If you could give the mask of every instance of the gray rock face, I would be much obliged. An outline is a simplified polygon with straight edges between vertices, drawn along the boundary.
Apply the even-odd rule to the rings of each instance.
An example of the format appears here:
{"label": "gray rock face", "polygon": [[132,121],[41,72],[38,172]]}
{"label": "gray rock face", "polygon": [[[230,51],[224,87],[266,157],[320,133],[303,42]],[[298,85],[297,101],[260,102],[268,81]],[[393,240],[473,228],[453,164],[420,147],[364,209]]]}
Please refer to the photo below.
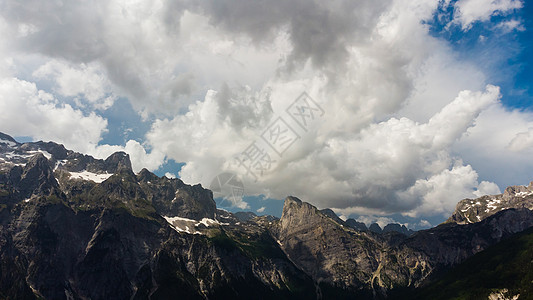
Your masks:
{"label": "gray rock face", "polygon": [[114,173],[119,172],[123,170],[130,171],[132,170],[131,162],[129,156],[129,155],[124,152],[116,152],[111,155],[104,161],[105,169],[107,172]]}
{"label": "gray rock face", "polygon": [[382,228],[376,223],[372,223],[369,227],[369,230],[375,233],[378,233],[379,234],[383,232]]}
{"label": "gray rock face", "polygon": [[372,235],[343,226],[334,219],[320,212],[317,208],[294,197],[287,197],[279,224],[280,228],[277,237],[282,249],[293,262],[313,278],[317,283],[321,283],[353,292],[360,292],[366,288],[379,264],[380,251],[382,247],[381,242]]}
{"label": "gray rock face", "polygon": [[382,231],[383,233],[392,232],[396,232],[401,233],[405,235],[409,236],[415,233],[416,232],[412,230],[407,228],[405,225],[395,224],[392,223],[385,226]]}
{"label": "gray rock face", "polygon": [[504,238],[533,226],[533,212],[527,209],[506,210],[492,216],[481,222],[468,225],[446,224],[427,230],[419,231],[408,237],[391,229],[386,233],[360,232],[344,226],[311,205],[293,197],[287,197],[282,216],[279,223],[280,228],[276,233],[281,247],[291,260],[317,282],[351,291],[353,293],[368,291],[373,295],[386,295],[388,290],[406,287],[416,287],[422,284],[437,272],[458,264],[473,255],[500,241]]}
{"label": "gray rock face", "polygon": [[240,221],[245,222],[249,221],[253,219],[258,216],[255,213],[251,212],[237,212],[234,214]]}
{"label": "gray rock face", "polygon": [[362,231],[367,231],[368,229],[364,222],[359,222],[351,218],[348,218],[345,223],[352,228]]}

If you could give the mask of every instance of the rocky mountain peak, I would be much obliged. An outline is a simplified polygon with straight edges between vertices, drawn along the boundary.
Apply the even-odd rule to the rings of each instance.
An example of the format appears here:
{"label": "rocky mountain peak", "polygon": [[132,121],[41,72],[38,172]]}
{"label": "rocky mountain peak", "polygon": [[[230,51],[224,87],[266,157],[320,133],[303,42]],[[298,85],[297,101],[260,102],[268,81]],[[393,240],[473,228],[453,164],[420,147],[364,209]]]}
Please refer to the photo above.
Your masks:
{"label": "rocky mountain peak", "polygon": [[342,225],[346,225],[345,221],[344,221],[341,219],[339,217],[332,209],[327,208],[325,209],[321,209],[320,212],[325,215],[331,218],[337,222]]}
{"label": "rocky mountain peak", "polygon": [[132,168],[130,158],[128,154],[124,152],[120,151],[114,153],[107,158],[104,163],[105,165],[106,171],[111,173],[115,173],[123,170],[132,171]]}
{"label": "rocky mountain peak", "polygon": [[362,231],[367,231],[368,229],[365,223],[361,222],[359,222],[353,219],[354,218],[348,218],[345,223],[349,226],[355,229]]}
{"label": "rocky mountain peak", "polygon": [[137,175],[138,180],[141,182],[154,182],[158,180],[159,179],[157,175],[154,174],[145,168],[143,168]]}
{"label": "rocky mountain peak", "polygon": [[40,141],[35,143],[38,149],[42,149],[51,154],[52,158],[56,159],[57,160],[61,160],[66,159],[68,155],[68,151],[62,144],[58,144],[53,142],[44,142]]}
{"label": "rocky mountain peak", "polygon": [[384,227],[382,231],[383,233],[392,232],[398,232],[403,234],[407,236],[409,236],[415,233],[416,232],[410,229],[409,229],[404,225],[399,224],[395,223],[390,223]]}
{"label": "rocky mountain peak", "polygon": [[22,197],[27,198],[34,194],[42,194],[49,195],[53,188],[57,188],[58,184],[53,175],[53,172],[46,157],[42,153],[38,153],[31,157],[23,169],[19,184],[19,188]]}
{"label": "rocky mountain peak", "polygon": [[446,221],[447,223],[451,222],[460,224],[477,223],[503,210],[515,208],[516,209],[524,208],[533,209],[533,186],[531,182],[528,186],[511,186],[506,188],[503,194],[483,196],[475,199],[465,199],[460,201],[457,205],[455,210],[450,218]]}
{"label": "rocky mountain peak", "polygon": [[317,222],[325,216],[320,213],[317,208],[306,202],[302,202],[299,198],[292,196],[288,196],[285,200],[281,218],[281,231],[290,231],[295,230],[301,226],[306,226],[314,222]]}

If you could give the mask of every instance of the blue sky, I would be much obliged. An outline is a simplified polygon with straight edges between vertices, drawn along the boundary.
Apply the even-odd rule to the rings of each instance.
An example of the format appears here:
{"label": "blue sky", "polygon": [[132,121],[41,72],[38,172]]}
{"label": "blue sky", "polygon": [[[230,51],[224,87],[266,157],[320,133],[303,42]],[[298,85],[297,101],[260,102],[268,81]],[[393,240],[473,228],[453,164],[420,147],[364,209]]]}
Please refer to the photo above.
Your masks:
{"label": "blue sky", "polygon": [[[489,22],[475,22],[469,30],[465,32],[460,25],[447,26],[456,11],[452,6],[441,10],[442,14],[436,13],[434,19],[427,23],[431,26],[431,34],[436,37],[447,40],[462,60],[472,61],[485,70],[491,81],[495,84],[502,87],[502,102],[509,108],[527,109],[531,110],[533,105],[531,86],[531,79],[533,75],[533,53],[532,49],[533,43],[531,30],[532,26],[533,4],[524,0],[522,9],[509,13],[492,15]],[[512,20],[520,20],[522,29],[508,32],[495,31],[494,27],[503,22]]]}
{"label": "blue sky", "polygon": [[[244,199],[216,199],[219,206],[230,211],[247,210],[280,216],[284,197],[292,194],[321,208],[331,207],[340,215],[370,221],[407,223],[413,229],[440,223],[448,217],[458,200],[502,192],[507,185],[528,184],[533,178],[533,97],[532,4],[520,0],[377,1],[258,1],[254,2],[206,1],[196,5],[188,1],[92,1],[75,3],[0,1],[0,33],[4,38],[0,51],[0,130],[23,140],[55,140],[69,148],[103,158],[115,151],[128,151],[136,171],[146,167],[160,176],[178,176],[187,183],[208,186],[219,173],[232,172],[244,182]],[[320,112],[302,127],[290,111],[304,91],[313,101],[307,112]],[[280,153],[270,131],[281,123],[297,139]],[[257,148],[253,174],[240,160],[252,146]]]}

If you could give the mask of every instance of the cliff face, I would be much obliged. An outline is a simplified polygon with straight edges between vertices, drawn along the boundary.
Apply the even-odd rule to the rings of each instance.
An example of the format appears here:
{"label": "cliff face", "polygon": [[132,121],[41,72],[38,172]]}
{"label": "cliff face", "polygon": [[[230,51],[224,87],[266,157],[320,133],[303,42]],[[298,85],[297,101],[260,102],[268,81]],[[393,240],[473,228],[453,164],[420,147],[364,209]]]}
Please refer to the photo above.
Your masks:
{"label": "cliff face", "polygon": [[325,283],[346,290],[359,290],[366,289],[373,272],[378,267],[379,252],[382,247],[380,241],[367,233],[357,231],[339,224],[338,221],[324,214],[313,206],[294,197],[288,197],[285,201],[283,212],[279,224],[279,231],[277,235],[278,242],[283,250],[292,261],[319,283]]}
{"label": "cliff face", "polygon": [[[380,234],[370,231],[353,220],[344,222],[328,209],[320,211],[315,207],[294,197],[286,198],[281,220],[249,214],[237,216],[217,209],[211,192],[198,185],[190,186],[177,179],[161,178],[146,170],[134,174],[128,155],[120,152],[101,160],[67,150],[61,145],[43,142],[19,144],[8,136],[0,136],[0,299],[163,299],[181,297],[189,299],[266,298],[384,298],[397,288],[416,288],[443,270],[450,268],[505,238],[533,225],[533,213],[529,208],[529,187],[513,187],[500,196],[487,196],[487,207],[499,199],[498,208],[481,215],[478,222],[466,224],[471,214],[454,214],[448,223],[408,236],[391,227]],[[469,200],[464,200],[457,206],[464,211]],[[483,197],[473,201],[484,203]]]}
{"label": "cliff face", "polygon": [[410,236],[394,232],[379,234],[371,232],[361,232],[345,226],[321,212],[311,205],[293,197],[287,197],[277,233],[277,238],[282,248],[289,258],[317,282],[353,292],[368,290],[375,296],[386,296],[388,290],[409,287],[418,287],[436,273],[462,262],[469,257],[497,243],[504,238],[533,226],[533,212],[527,209],[507,209],[474,224],[462,225],[452,223],[443,225],[427,230],[417,232]]}

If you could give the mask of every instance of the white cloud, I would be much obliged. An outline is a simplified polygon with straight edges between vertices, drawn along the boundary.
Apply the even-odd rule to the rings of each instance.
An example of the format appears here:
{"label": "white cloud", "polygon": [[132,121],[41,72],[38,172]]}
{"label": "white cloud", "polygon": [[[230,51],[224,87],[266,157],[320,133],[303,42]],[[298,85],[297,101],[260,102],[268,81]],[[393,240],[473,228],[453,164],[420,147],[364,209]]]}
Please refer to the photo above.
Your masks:
{"label": "white cloud", "polygon": [[146,168],[152,171],[156,169],[165,162],[165,155],[157,150],[147,153],[145,147],[138,142],[134,140],[129,140],[125,146],[109,145],[101,145],[97,146],[91,149],[86,152],[98,158],[106,158],[115,152],[119,151],[123,151],[129,154],[132,165],[134,172],[139,172],[142,168]]}
{"label": "white cloud", "polygon": [[470,128],[462,139],[454,145],[453,151],[462,157],[465,162],[473,166],[483,180],[497,182],[502,189],[510,185],[527,184],[531,179],[531,171],[533,163],[529,158],[533,153],[533,149],[530,145],[528,135],[529,129],[533,127],[533,112],[507,109],[501,105],[493,105],[479,115],[474,127]]}
{"label": "white cloud", "polygon": [[34,83],[14,78],[2,78],[0,82],[0,126],[6,133],[17,136],[31,136],[64,144],[71,149],[83,152],[87,152],[99,143],[101,134],[106,131],[107,121],[94,113],[85,114],[67,104],[61,104],[50,94],[38,89]]}
{"label": "white cloud", "polygon": [[[233,159],[259,137],[274,117],[287,116],[285,110],[303,91],[307,92],[326,112],[280,157],[276,157],[274,167],[256,182],[248,177],[244,187],[248,194],[261,194],[282,199],[291,193],[320,207],[333,207],[347,216],[352,213],[428,215],[448,213],[460,198],[499,191],[498,184],[507,180],[522,180],[530,175],[532,113],[506,110],[498,102],[499,90],[487,84],[487,76],[471,63],[459,60],[448,43],[431,36],[426,21],[433,18],[440,1],[425,0],[403,1],[289,1],[207,1],[197,2],[134,1],[64,2],[34,1],[26,5],[6,0],[0,21],[0,32],[7,42],[0,44],[0,76],[26,79],[3,79],[2,129],[16,135],[30,135],[65,143],[68,148],[103,157],[120,150],[130,153],[134,169],[157,169],[167,158],[186,163],[179,175],[186,182],[208,186],[216,175],[229,170],[242,173]],[[57,100],[59,96],[75,98],[80,107],[106,109],[116,97],[126,97],[145,119],[154,121],[144,143],[131,140],[122,146],[97,145],[106,129],[106,120],[94,113],[85,113]],[[523,6],[519,0],[460,0],[455,3],[455,23],[468,30],[474,22],[489,20],[494,14],[506,14]],[[44,92],[28,81],[32,77],[51,82],[52,88]],[[498,25],[504,31],[521,29],[520,21],[512,19]],[[230,197],[234,206],[249,208],[241,197]]]}
{"label": "white cloud", "polygon": [[513,19],[511,20],[505,21],[497,25],[496,27],[501,29],[503,32],[504,33],[508,33],[514,30],[521,31],[525,31],[525,27],[524,26],[520,20]]}
{"label": "white cloud", "polygon": [[264,206],[256,210],[256,212],[261,213],[263,213],[265,211],[266,207],[264,207]]}
{"label": "white cloud", "polygon": [[166,172],[165,175],[167,178],[172,178],[170,179],[176,178],[176,175],[172,173],[168,172]]}
{"label": "white cloud", "polygon": [[[291,76],[271,79],[257,93],[253,88],[243,92],[208,92],[204,101],[190,106],[187,114],[156,121],[147,137],[150,145],[175,160],[186,162],[179,175],[186,182],[208,185],[214,176],[228,169],[245,174],[242,169],[236,168],[233,159],[261,135],[263,129],[272,117],[282,115],[284,110],[301,92],[306,91],[324,107],[325,114],[313,130],[301,135],[301,139],[282,156],[276,158],[275,168],[258,180],[246,182],[246,193],[261,194],[281,199],[290,194],[296,195],[321,207],[333,207],[346,213],[370,213],[377,214],[397,212],[415,215],[448,213],[461,197],[472,196],[480,189],[477,172],[471,166],[463,164],[450,150],[469,128],[474,127],[477,116],[490,105],[498,102],[499,88],[488,85],[485,92],[464,91],[468,86],[483,87],[484,76],[473,66],[457,62],[442,43],[432,38],[420,21],[431,16],[436,5],[422,1],[413,4],[397,2],[377,19],[373,38],[349,48],[346,71],[338,70],[343,76],[338,76],[333,84],[314,70],[305,68]],[[444,199],[444,191],[452,185],[458,192]],[[231,44],[218,44],[218,52],[226,49]],[[411,115],[422,123],[403,117]],[[227,93],[237,95],[225,101]],[[466,72],[470,81],[461,80]],[[365,28],[360,34],[368,34]],[[411,198],[402,196],[410,193]],[[446,72],[438,73],[445,67]]]}
{"label": "white cloud", "polygon": [[422,219],[417,225],[420,229],[424,229],[432,227],[432,225],[429,221]]}
{"label": "white cloud", "polygon": [[155,171],[164,161],[165,155],[157,150],[147,153],[145,149],[139,142],[132,140],[128,141],[125,146],[98,145],[101,139],[102,134],[107,131],[107,120],[93,112],[85,115],[81,110],[75,109],[71,106],[60,102],[52,95],[41,90],[33,83],[15,78],[2,78],[0,82],[0,127],[2,131],[14,136],[29,136],[46,141],[52,141],[63,144],[69,149],[94,156],[98,158],[105,158],[117,151],[124,151],[130,154],[133,168],[136,172],[144,167]]}
{"label": "white cloud", "polygon": [[[456,14],[455,12],[454,23],[461,24],[463,30],[469,30],[474,22],[479,21],[488,21],[492,16],[500,14],[505,14],[510,11],[519,9],[523,7],[522,1],[518,0],[460,0],[455,3]],[[515,28],[516,28],[518,24],[514,24]]]}
{"label": "white cloud", "polygon": [[508,147],[507,148],[512,151],[519,152],[527,150],[533,148],[533,128],[528,128],[528,130],[524,132],[520,132],[515,135],[509,143]]}
{"label": "white cloud", "polygon": [[499,188],[495,183],[486,181],[483,181],[479,183],[479,184],[476,191],[473,192],[476,197],[480,197],[486,195],[493,195],[500,194],[501,192]]}
{"label": "white cloud", "polygon": [[405,213],[407,216],[416,217],[420,215],[441,214],[445,217],[453,210],[457,203],[457,199],[471,198],[478,186],[477,180],[478,176],[471,166],[463,166],[459,163],[450,170],[446,169],[439,173],[434,175],[427,179],[418,179],[415,184],[404,192],[401,192],[399,196],[407,201],[414,199],[421,199],[421,203],[414,209]]}
{"label": "white cloud", "polygon": [[101,109],[108,109],[117,97],[112,93],[112,89],[106,75],[101,68],[93,64],[87,65],[83,63],[76,66],[70,66],[69,64],[55,60],[51,60],[46,63],[33,72],[33,76],[39,79],[53,79],[56,86],[56,90],[58,94],[67,97],[82,97],[90,103],[96,108]]}

